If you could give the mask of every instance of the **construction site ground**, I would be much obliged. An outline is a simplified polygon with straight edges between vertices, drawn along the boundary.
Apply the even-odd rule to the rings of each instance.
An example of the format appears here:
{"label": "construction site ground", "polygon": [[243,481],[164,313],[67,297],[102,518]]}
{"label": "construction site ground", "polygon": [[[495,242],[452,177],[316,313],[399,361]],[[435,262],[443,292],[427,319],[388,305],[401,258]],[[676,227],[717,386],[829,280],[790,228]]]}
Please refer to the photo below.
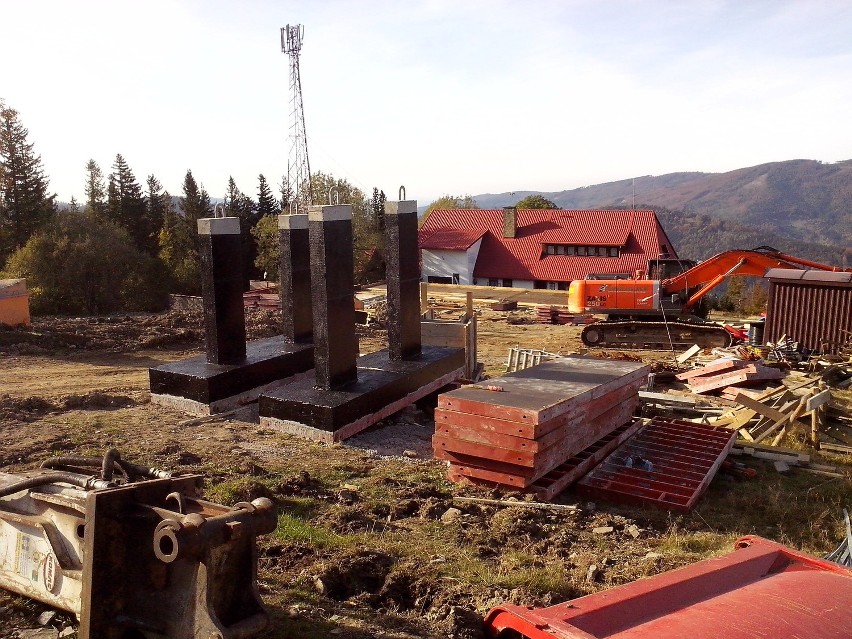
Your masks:
{"label": "construction site ground", "polygon": [[[481,617],[493,606],[506,602],[543,607],[729,551],[739,535],[756,534],[820,556],[835,548],[842,537],[841,510],[849,505],[849,457],[813,455],[842,469],[848,479],[793,472],[783,476],[761,460],[745,460],[758,471],[757,479],[747,480],[720,474],[690,515],[579,500],[568,490],[556,503],[579,505],[577,510],[543,510],[452,502],[458,495],[525,500],[522,495],[448,483],[444,464],[431,458],[432,418],[412,407],[342,445],[326,446],[261,429],[258,424],[226,419],[203,421],[149,403],[147,368],[203,352],[202,316],[171,313],[107,318],[36,318],[32,331],[0,331],[0,467],[10,472],[32,468],[54,454],[99,455],[116,447],[125,459],[173,470],[205,474],[208,499],[228,504],[265,495],[279,503],[281,514],[276,532],[260,539],[259,586],[276,622],[269,638],[346,637],[482,637]],[[565,354],[580,352],[579,327],[535,324],[532,306],[510,313],[494,311],[477,301],[479,358],[489,376],[503,373],[509,347],[518,346]],[[28,636],[21,629],[37,628],[43,605],[0,591],[0,637]],[[254,310],[248,313],[249,338],[276,335],[277,316],[272,311]],[[386,331],[364,326],[358,330],[362,353],[384,346]],[[672,352],[627,352],[663,369],[674,361]],[[440,316],[459,316],[464,298],[433,299]],[[59,614],[48,624],[57,629],[74,627],[69,616]],[[803,448],[801,435],[793,433],[782,445]]]}

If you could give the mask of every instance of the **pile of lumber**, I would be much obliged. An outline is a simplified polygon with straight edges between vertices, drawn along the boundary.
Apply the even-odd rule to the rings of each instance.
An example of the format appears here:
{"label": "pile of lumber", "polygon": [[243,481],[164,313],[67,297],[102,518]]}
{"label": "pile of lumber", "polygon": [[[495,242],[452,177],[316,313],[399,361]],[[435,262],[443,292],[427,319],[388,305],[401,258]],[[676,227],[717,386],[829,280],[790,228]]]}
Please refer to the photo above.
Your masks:
{"label": "pile of lumber", "polygon": [[770,389],[756,395],[752,394],[739,393],[735,400],[737,407],[715,419],[711,423],[737,431],[742,438],[749,442],[760,443],[766,440],[776,447],[791,429],[798,428],[808,433],[812,444],[819,446],[819,434],[830,399],[830,391],[826,388],[819,388],[818,380],[807,378],[803,381]]}
{"label": "pile of lumber", "polygon": [[738,387],[765,381],[782,379],[785,375],[783,371],[766,366],[756,361],[745,361],[737,359],[721,359],[701,367],[677,374],[676,379],[686,382],[692,392],[698,394],[703,394],[717,391],[735,398],[739,391]]}
{"label": "pile of lumber", "polygon": [[454,481],[469,479],[518,488],[528,488],[541,478],[631,420],[639,402],[638,391],[646,382],[649,367],[641,363],[606,360],[589,357],[564,357],[478,384],[466,386],[440,396],[435,414],[436,428],[433,443],[436,457],[449,461],[448,477]]}
{"label": "pile of lumber", "polygon": [[555,306],[544,306],[540,305],[536,307],[536,323],[564,325],[567,324],[588,324],[597,320],[592,316],[586,315],[575,315],[570,313],[565,307]]}

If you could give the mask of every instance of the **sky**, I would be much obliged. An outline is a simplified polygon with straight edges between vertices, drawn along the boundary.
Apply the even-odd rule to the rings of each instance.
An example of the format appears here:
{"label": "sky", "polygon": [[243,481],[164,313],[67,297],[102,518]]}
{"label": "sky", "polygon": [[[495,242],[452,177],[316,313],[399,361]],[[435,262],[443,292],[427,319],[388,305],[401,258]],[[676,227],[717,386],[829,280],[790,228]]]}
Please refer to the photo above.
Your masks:
{"label": "sky", "polygon": [[188,169],[213,197],[222,197],[230,175],[242,190],[256,198],[259,173],[277,186],[287,169],[290,124],[289,57],[280,50],[280,28],[290,23],[305,25],[300,65],[310,167],[346,180],[369,195],[376,186],[396,200],[400,184],[422,206],[442,196],[531,190],[549,192],[635,177],[685,171],[723,172],[767,162],[806,159],[834,162],[852,158],[852,3],[847,0],[689,0],[427,0],[252,0],[40,1],[0,0],[0,98],[18,111],[60,201],[84,200],[85,164],[93,158],[108,175],[117,154],[123,155],[141,184],[152,173],[176,196]]}

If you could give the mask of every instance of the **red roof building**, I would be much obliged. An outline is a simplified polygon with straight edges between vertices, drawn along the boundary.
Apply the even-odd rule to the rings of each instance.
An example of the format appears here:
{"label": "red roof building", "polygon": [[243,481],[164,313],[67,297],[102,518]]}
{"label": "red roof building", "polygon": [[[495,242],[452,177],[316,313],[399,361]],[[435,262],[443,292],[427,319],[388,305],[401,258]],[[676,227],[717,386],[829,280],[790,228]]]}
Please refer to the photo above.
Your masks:
{"label": "red roof building", "polygon": [[646,271],[649,259],[677,259],[676,251],[652,210],[499,210],[456,209],[431,211],[418,233],[425,281],[527,288],[565,289],[571,281],[601,275],[630,277],[637,271]]}

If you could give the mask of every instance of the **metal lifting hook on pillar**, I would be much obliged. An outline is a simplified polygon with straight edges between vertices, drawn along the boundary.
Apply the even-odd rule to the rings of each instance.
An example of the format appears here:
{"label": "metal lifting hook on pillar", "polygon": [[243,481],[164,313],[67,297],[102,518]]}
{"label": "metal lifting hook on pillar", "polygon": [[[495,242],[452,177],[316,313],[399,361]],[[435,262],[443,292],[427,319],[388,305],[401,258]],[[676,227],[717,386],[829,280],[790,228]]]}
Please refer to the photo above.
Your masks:
{"label": "metal lifting hook on pillar", "polygon": [[329,188],[328,197],[328,201],[329,205],[338,205],[340,202],[339,189],[333,186]]}
{"label": "metal lifting hook on pillar", "polygon": [[406,192],[404,184],[399,187],[398,195],[399,201],[404,201],[405,199]]}
{"label": "metal lifting hook on pillar", "polygon": [[214,218],[227,217],[227,212],[223,204],[219,203],[214,206],[213,215]]}

